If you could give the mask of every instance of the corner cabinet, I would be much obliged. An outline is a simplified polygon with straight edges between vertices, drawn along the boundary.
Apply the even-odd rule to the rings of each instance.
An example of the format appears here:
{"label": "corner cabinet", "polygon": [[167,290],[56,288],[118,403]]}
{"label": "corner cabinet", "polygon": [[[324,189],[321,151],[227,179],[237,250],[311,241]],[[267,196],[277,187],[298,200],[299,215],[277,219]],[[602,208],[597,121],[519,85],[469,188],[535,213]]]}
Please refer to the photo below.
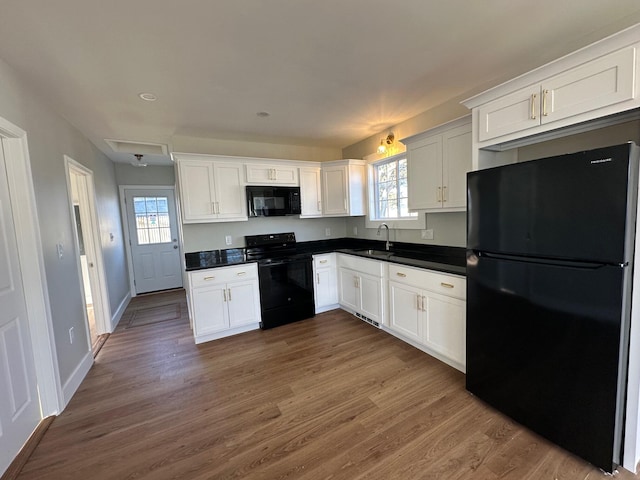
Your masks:
{"label": "corner cabinet", "polygon": [[322,198],[321,175],[321,167],[304,167],[299,169],[300,188],[301,200],[301,218],[307,218],[322,217]]}
{"label": "corner cabinet", "polygon": [[182,160],[176,155],[180,203],[183,223],[199,223],[229,221],[242,221],[248,219],[242,168],[242,164],[220,162],[207,159],[189,159]]}
{"label": "corner cabinet", "polygon": [[335,252],[334,253],[313,255],[314,284],[315,304],[315,313],[319,313],[338,308],[337,268]]}
{"label": "corner cabinet", "polygon": [[389,264],[389,314],[388,331],[461,371],[465,372],[466,358],[466,280],[462,277],[394,264]]}
{"label": "corner cabinet", "polygon": [[386,322],[386,262],[382,262],[344,254],[338,254],[338,281],[339,303],[341,307],[370,324],[379,327]]}
{"label": "corner cabinet", "polygon": [[323,209],[323,216],[361,216],[366,214],[366,162],[362,160],[342,160],[322,163]]}
{"label": "corner cabinet", "polygon": [[449,123],[435,129],[401,140],[407,147],[408,183],[408,205],[410,210],[419,210],[435,212],[446,211],[464,211],[466,207],[466,173],[471,170],[472,156],[471,118],[465,119]]}
{"label": "corner cabinet", "polygon": [[188,288],[191,322],[193,326],[195,341],[199,343],[259,328],[259,324],[261,320],[257,264],[253,263],[238,266],[222,267],[188,272]]}

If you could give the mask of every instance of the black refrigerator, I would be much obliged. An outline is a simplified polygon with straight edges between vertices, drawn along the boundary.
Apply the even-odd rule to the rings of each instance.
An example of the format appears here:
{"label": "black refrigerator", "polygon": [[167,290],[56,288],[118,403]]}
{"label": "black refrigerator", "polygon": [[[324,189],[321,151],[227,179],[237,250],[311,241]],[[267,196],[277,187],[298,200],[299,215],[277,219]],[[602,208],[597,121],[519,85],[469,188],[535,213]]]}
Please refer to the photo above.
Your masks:
{"label": "black refrigerator", "polygon": [[466,386],[471,393],[525,426],[607,472],[613,471],[621,462],[630,320],[630,305],[637,201],[639,149],[633,142],[621,145],[470,172],[468,176],[467,251],[467,351]]}

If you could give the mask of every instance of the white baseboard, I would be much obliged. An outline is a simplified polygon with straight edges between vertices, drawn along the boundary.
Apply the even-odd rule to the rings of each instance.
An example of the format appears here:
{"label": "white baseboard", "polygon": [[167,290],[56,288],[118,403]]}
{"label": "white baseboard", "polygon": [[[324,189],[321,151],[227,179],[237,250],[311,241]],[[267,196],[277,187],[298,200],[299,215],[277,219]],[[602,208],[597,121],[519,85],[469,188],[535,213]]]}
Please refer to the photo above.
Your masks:
{"label": "white baseboard", "polygon": [[121,319],[123,315],[125,310],[132,298],[130,292],[128,292],[123,299],[118,307],[116,311],[113,315],[111,321],[111,329],[110,333],[114,332],[116,327]]}
{"label": "white baseboard", "polygon": [[89,371],[93,364],[93,353],[90,349],[63,386],[63,410],[67,406],[72,397],[75,393]]}

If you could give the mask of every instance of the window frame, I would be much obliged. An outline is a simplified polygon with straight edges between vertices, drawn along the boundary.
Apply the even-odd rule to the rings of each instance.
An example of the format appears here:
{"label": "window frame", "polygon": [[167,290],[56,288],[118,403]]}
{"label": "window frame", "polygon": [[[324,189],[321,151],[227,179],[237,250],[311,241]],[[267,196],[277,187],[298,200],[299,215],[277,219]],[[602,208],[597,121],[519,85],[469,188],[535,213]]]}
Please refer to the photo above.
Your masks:
{"label": "window frame", "polygon": [[392,229],[426,229],[426,216],[424,212],[416,211],[410,211],[410,213],[418,213],[413,217],[385,218],[378,218],[377,201],[378,189],[377,187],[378,181],[376,177],[376,167],[384,163],[397,162],[408,157],[406,151],[402,153],[369,162],[367,166],[368,200],[368,213],[366,217],[366,228],[377,228],[380,224],[385,223]]}

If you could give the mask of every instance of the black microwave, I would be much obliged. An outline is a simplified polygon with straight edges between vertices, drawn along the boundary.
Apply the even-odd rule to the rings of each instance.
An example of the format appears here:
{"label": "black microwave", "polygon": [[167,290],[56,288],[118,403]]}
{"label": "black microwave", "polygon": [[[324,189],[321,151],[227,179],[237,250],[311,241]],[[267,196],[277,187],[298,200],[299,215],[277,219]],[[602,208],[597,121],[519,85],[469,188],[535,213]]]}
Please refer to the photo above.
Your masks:
{"label": "black microwave", "polygon": [[255,186],[246,186],[246,194],[248,206],[248,217],[272,216],[301,215],[300,187]]}

